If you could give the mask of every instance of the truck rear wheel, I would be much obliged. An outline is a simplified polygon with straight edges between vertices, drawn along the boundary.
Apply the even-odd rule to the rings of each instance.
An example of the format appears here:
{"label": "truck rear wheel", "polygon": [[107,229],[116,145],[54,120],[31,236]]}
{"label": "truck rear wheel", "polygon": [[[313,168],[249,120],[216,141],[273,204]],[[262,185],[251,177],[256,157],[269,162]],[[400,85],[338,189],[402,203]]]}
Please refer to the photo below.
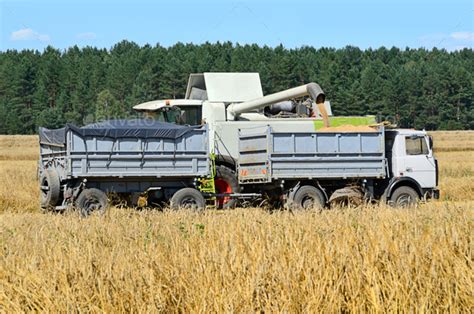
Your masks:
{"label": "truck rear wheel", "polygon": [[323,209],[325,204],[325,199],[323,194],[320,190],[313,186],[309,185],[306,185],[299,188],[296,192],[292,200],[291,199],[289,208],[299,210],[304,209],[302,210],[317,209]]}
{"label": "truck rear wheel", "polygon": [[104,192],[99,189],[95,188],[87,188],[82,191],[77,198],[75,204],[79,209],[82,217],[87,217],[93,213],[104,214],[108,207],[108,200],[107,196]]}
{"label": "truck rear wheel", "polygon": [[419,196],[417,192],[412,188],[407,186],[402,186],[395,189],[390,198],[390,202],[389,202],[391,206],[399,208],[406,208],[415,205],[419,200]]}
{"label": "truck rear wheel", "polygon": [[205,200],[202,194],[197,190],[193,188],[184,188],[177,191],[172,197],[170,201],[170,207],[175,210],[184,209],[201,210],[205,208]]}
{"label": "truck rear wheel", "polygon": [[60,181],[58,173],[53,169],[48,168],[42,173],[40,180],[40,204],[43,209],[47,211],[53,209],[58,204],[60,197]]}
{"label": "truck rear wheel", "polygon": [[[216,167],[216,172],[215,185],[217,194],[232,193],[239,193],[239,186],[237,178],[235,172],[227,167],[222,165]],[[233,199],[230,197],[217,197],[217,207],[219,208],[226,209],[235,207],[237,203],[237,199]]]}

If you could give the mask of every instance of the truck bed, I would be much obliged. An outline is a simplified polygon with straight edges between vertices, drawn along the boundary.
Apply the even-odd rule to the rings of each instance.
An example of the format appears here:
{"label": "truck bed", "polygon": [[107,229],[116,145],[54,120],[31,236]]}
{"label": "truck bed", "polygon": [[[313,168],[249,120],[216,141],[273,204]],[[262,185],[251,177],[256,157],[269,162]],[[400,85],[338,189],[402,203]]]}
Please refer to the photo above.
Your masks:
{"label": "truck bed", "polygon": [[40,129],[40,169],[51,166],[57,169],[61,179],[72,178],[105,178],[110,177],[121,178],[142,177],[170,179],[208,176],[210,172],[208,141],[208,126],[184,127],[170,126],[170,130],[162,123],[158,125],[151,123],[154,125],[128,125],[115,127],[108,124],[79,128],[69,125],[65,128],[57,130]]}
{"label": "truck bed", "polygon": [[238,164],[239,180],[241,184],[262,183],[280,179],[313,179],[382,178],[386,176],[386,164],[384,144],[384,127],[374,128],[373,132],[343,132],[339,131],[329,132],[273,132],[269,126],[264,128],[258,128],[240,129],[239,134],[239,159]]}

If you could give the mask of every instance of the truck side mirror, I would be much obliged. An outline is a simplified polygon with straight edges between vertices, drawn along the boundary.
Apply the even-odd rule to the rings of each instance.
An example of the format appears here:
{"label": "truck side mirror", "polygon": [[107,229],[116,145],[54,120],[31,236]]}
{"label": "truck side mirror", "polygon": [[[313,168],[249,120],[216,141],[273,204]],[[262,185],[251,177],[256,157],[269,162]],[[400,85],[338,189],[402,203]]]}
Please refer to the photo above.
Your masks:
{"label": "truck side mirror", "polygon": [[433,140],[432,136],[428,135],[427,137],[429,149],[428,150],[428,157],[433,157]]}

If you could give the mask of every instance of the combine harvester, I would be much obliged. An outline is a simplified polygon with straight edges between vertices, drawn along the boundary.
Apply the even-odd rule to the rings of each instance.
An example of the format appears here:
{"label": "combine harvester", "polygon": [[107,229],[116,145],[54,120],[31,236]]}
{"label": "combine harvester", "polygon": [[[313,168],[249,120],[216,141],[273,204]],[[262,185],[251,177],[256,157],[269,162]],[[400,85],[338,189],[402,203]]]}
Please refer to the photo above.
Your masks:
{"label": "combine harvester", "polygon": [[321,208],[334,203],[373,201],[379,200],[398,206],[412,205],[421,199],[438,198],[437,181],[438,171],[437,162],[433,155],[432,140],[424,131],[386,128],[383,124],[377,125],[374,116],[356,117],[334,117],[320,85],[311,83],[263,97],[259,73],[205,73],[190,75],[185,99],[161,100],[139,104],[133,109],[145,113],[147,119],[107,121],[80,128],[70,125],[58,130],[40,129],[41,158],[39,166],[43,209],[62,210],[72,206],[80,208],[84,214],[107,207],[109,193],[127,199],[131,205],[144,206],[158,204],[180,207],[204,208],[206,204],[220,208],[234,207],[240,199],[254,200],[265,197],[290,209]]}

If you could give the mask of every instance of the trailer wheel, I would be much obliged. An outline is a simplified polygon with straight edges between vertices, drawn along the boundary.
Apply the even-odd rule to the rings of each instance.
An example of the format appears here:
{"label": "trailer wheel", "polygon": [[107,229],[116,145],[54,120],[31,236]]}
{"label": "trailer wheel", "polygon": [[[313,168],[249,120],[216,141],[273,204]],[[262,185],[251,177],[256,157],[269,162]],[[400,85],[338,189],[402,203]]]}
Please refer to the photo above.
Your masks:
{"label": "trailer wheel", "polygon": [[40,179],[40,204],[43,209],[47,211],[51,210],[58,204],[60,197],[60,181],[58,173],[53,169],[47,168],[43,173]]}
{"label": "trailer wheel", "polygon": [[[215,182],[216,192],[220,194],[227,193],[239,193],[239,186],[237,178],[235,172],[227,167],[222,165],[216,167],[216,175]],[[219,208],[226,209],[235,207],[237,203],[237,199],[233,199],[229,197],[221,197],[217,199],[217,207]]]}
{"label": "trailer wheel", "polygon": [[201,210],[205,208],[205,200],[202,194],[197,190],[193,188],[184,188],[177,191],[172,197],[170,201],[170,207],[175,210],[184,209]]}
{"label": "trailer wheel", "polygon": [[82,191],[77,198],[75,203],[79,210],[82,217],[87,217],[93,213],[97,213],[101,215],[104,214],[108,207],[108,200],[107,196],[104,192],[99,189],[93,188],[89,188]]}
{"label": "trailer wheel", "polygon": [[293,198],[290,202],[290,208],[299,210],[304,209],[304,210],[313,209],[323,209],[325,203],[325,199],[323,194],[320,190],[313,186],[309,185],[306,185],[299,188]]}
{"label": "trailer wheel", "polygon": [[419,200],[419,196],[417,192],[412,188],[407,186],[401,186],[395,189],[395,190],[390,197],[389,204],[394,207],[399,208],[406,208],[415,205]]}

